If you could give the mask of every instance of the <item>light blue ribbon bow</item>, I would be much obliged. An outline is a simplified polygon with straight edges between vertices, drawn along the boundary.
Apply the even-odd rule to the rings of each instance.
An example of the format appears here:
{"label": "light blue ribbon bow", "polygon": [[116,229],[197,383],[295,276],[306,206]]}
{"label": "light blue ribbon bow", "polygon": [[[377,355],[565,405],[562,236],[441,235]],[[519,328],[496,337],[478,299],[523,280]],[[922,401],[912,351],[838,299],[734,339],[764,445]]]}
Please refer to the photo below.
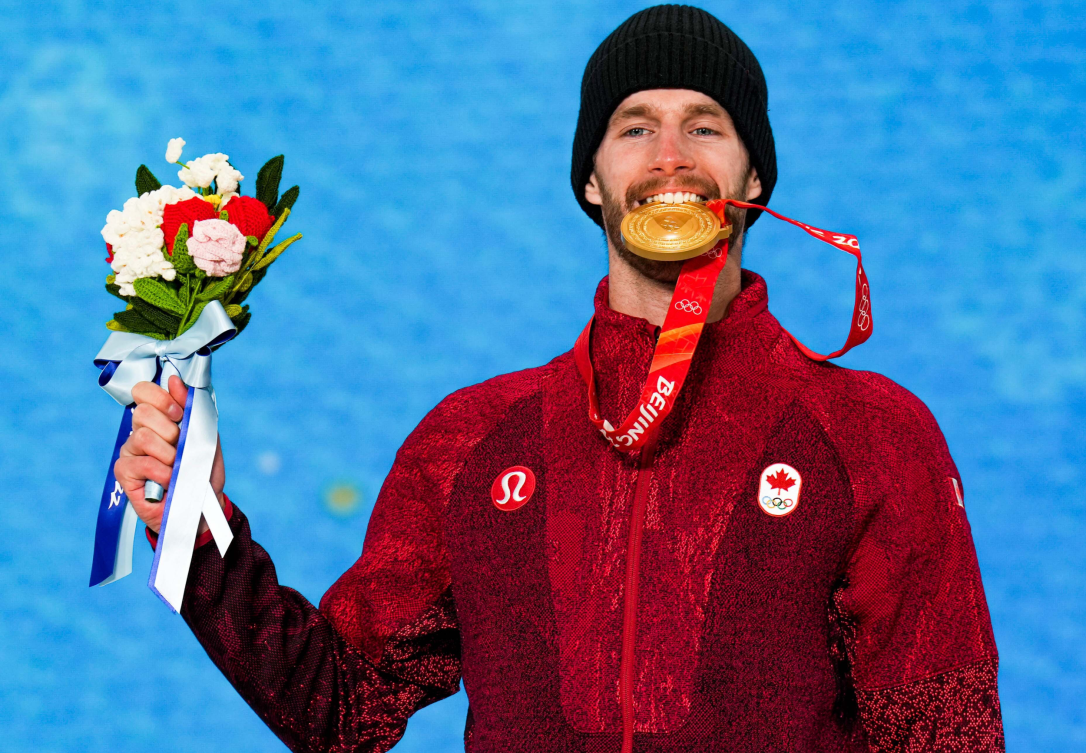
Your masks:
{"label": "light blue ribbon bow", "polygon": [[132,389],[140,381],[155,381],[163,385],[176,373],[189,388],[169,491],[164,503],[162,521],[148,586],[175,611],[179,612],[201,514],[207,522],[220,552],[224,556],[233,536],[208,480],[217,447],[217,410],[211,382],[211,347],[233,338],[237,330],[219,301],[208,302],[195,324],[178,338],[164,341],[137,334],[115,332],[109,337],[94,361],[102,370],[98,384],[125,409],[100,504],[90,585],[105,585],[130,573],[136,517],[112,471],[121,447],[131,431]]}

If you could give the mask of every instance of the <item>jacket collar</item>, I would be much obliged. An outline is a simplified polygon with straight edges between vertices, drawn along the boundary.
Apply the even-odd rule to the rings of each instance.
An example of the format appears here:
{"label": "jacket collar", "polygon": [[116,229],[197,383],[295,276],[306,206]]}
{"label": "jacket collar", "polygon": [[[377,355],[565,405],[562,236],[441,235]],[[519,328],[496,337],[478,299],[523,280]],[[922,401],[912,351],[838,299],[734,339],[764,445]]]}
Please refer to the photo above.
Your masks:
{"label": "jacket collar", "polygon": [[[648,373],[659,329],[646,320],[617,312],[610,308],[608,278],[604,277],[599,284],[595,296],[595,315],[590,347],[602,415],[617,426],[635,406]],[[721,321],[706,324],[688,375],[684,392],[693,389],[710,374],[740,371],[750,372],[764,365],[768,349],[783,330],[767,310],[768,296],[766,283],[759,275],[744,268],[741,272],[741,290],[731,303]]]}

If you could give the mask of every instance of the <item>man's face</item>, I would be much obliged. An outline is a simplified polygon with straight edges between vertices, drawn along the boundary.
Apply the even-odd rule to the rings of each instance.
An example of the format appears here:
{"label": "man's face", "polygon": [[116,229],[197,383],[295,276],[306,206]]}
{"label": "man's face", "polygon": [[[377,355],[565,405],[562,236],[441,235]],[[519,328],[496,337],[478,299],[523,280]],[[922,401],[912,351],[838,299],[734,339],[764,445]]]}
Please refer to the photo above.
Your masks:
{"label": "man's face", "polygon": [[[662,262],[645,259],[629,252],[621,241],[620,224],[625,214],[649,200],[660,200],[668,193],[694,193],[701,201],[722,198],[735,198],[748,201],[762,194],[760,179],[750,164],[747,150],[736,131],[730,115],[713,99],[703,93],[682,89],[656,89],[636,92],[621,102],[611,117],[604,137],[595,155],[594,170],[585,189],[586,201],[601,206],[605,229],[611,247],[634,268],[651,279],[671,283],[677,280],[683,262]],[[742,230],[746,212],[728,206],[728,217],[738,231]],[[739,249],[739,235],[732,240],[732,248]]]}

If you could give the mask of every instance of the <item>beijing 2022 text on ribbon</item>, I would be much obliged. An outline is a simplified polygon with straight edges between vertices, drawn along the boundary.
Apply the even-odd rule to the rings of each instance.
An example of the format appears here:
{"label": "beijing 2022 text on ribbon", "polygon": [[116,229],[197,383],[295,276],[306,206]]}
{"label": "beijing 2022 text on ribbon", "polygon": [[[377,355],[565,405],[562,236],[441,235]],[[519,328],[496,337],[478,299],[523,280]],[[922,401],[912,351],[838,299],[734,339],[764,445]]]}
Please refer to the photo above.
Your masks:
{"label": "beijing 2022 text on ribbon", "polygon": [[[224,154],[208,154],[186,163],[179,161],[185,141],[172,138],[166,150],[166,161],[182,166],[178,173],[184,187],[163,186],[144,165],[136,171],[137,196],[127,200],[122,210],[110,211],[103,231],[112,273],[106,277],[106,289],[126,304],[106,325],[112,332],[94,361],[101,370],[99,385],[124,408],[99,507],[90,580],[91,586],[108,584],[130,574],[137,516],[113,472],[121,449],[131,433],[134,404],[132,388],[144,380],[166,387],[170,376],[179,376],[188,389],[179,438],[148,585],[174,612],[180,611],[201,516],[205,520],[221,556],[225,556],[233,535],[209,480],[218,444],[218,409],[211,381],[211,352],[245,329],[252,315],[244,301],[271,265],[301,234],[271,245],[300,193],[297,185],[279,195],[284,156],[271,159],[258,172],[255,196],[241,196],[242,175]],[[161,500],[164,489],[150,480],[143,489],[146,500]]]}

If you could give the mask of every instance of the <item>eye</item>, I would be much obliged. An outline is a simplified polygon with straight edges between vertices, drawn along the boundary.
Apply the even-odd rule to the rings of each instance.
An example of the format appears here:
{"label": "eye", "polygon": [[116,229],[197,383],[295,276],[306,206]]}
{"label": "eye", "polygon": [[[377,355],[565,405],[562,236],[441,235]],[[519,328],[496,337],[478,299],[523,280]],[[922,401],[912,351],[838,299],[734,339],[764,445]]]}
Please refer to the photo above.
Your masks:
{"label": "eye", "polygon": [[696,129],[692,132],[694,135],[705,136],[718,134],[716,130],[706,127],[701,127]]}
{"label": "eye", "polygon": [[623,136],[631,136],[635,137],[643,135],[648,133],[648,129],[641,127],[634,127],[624,132]]}

